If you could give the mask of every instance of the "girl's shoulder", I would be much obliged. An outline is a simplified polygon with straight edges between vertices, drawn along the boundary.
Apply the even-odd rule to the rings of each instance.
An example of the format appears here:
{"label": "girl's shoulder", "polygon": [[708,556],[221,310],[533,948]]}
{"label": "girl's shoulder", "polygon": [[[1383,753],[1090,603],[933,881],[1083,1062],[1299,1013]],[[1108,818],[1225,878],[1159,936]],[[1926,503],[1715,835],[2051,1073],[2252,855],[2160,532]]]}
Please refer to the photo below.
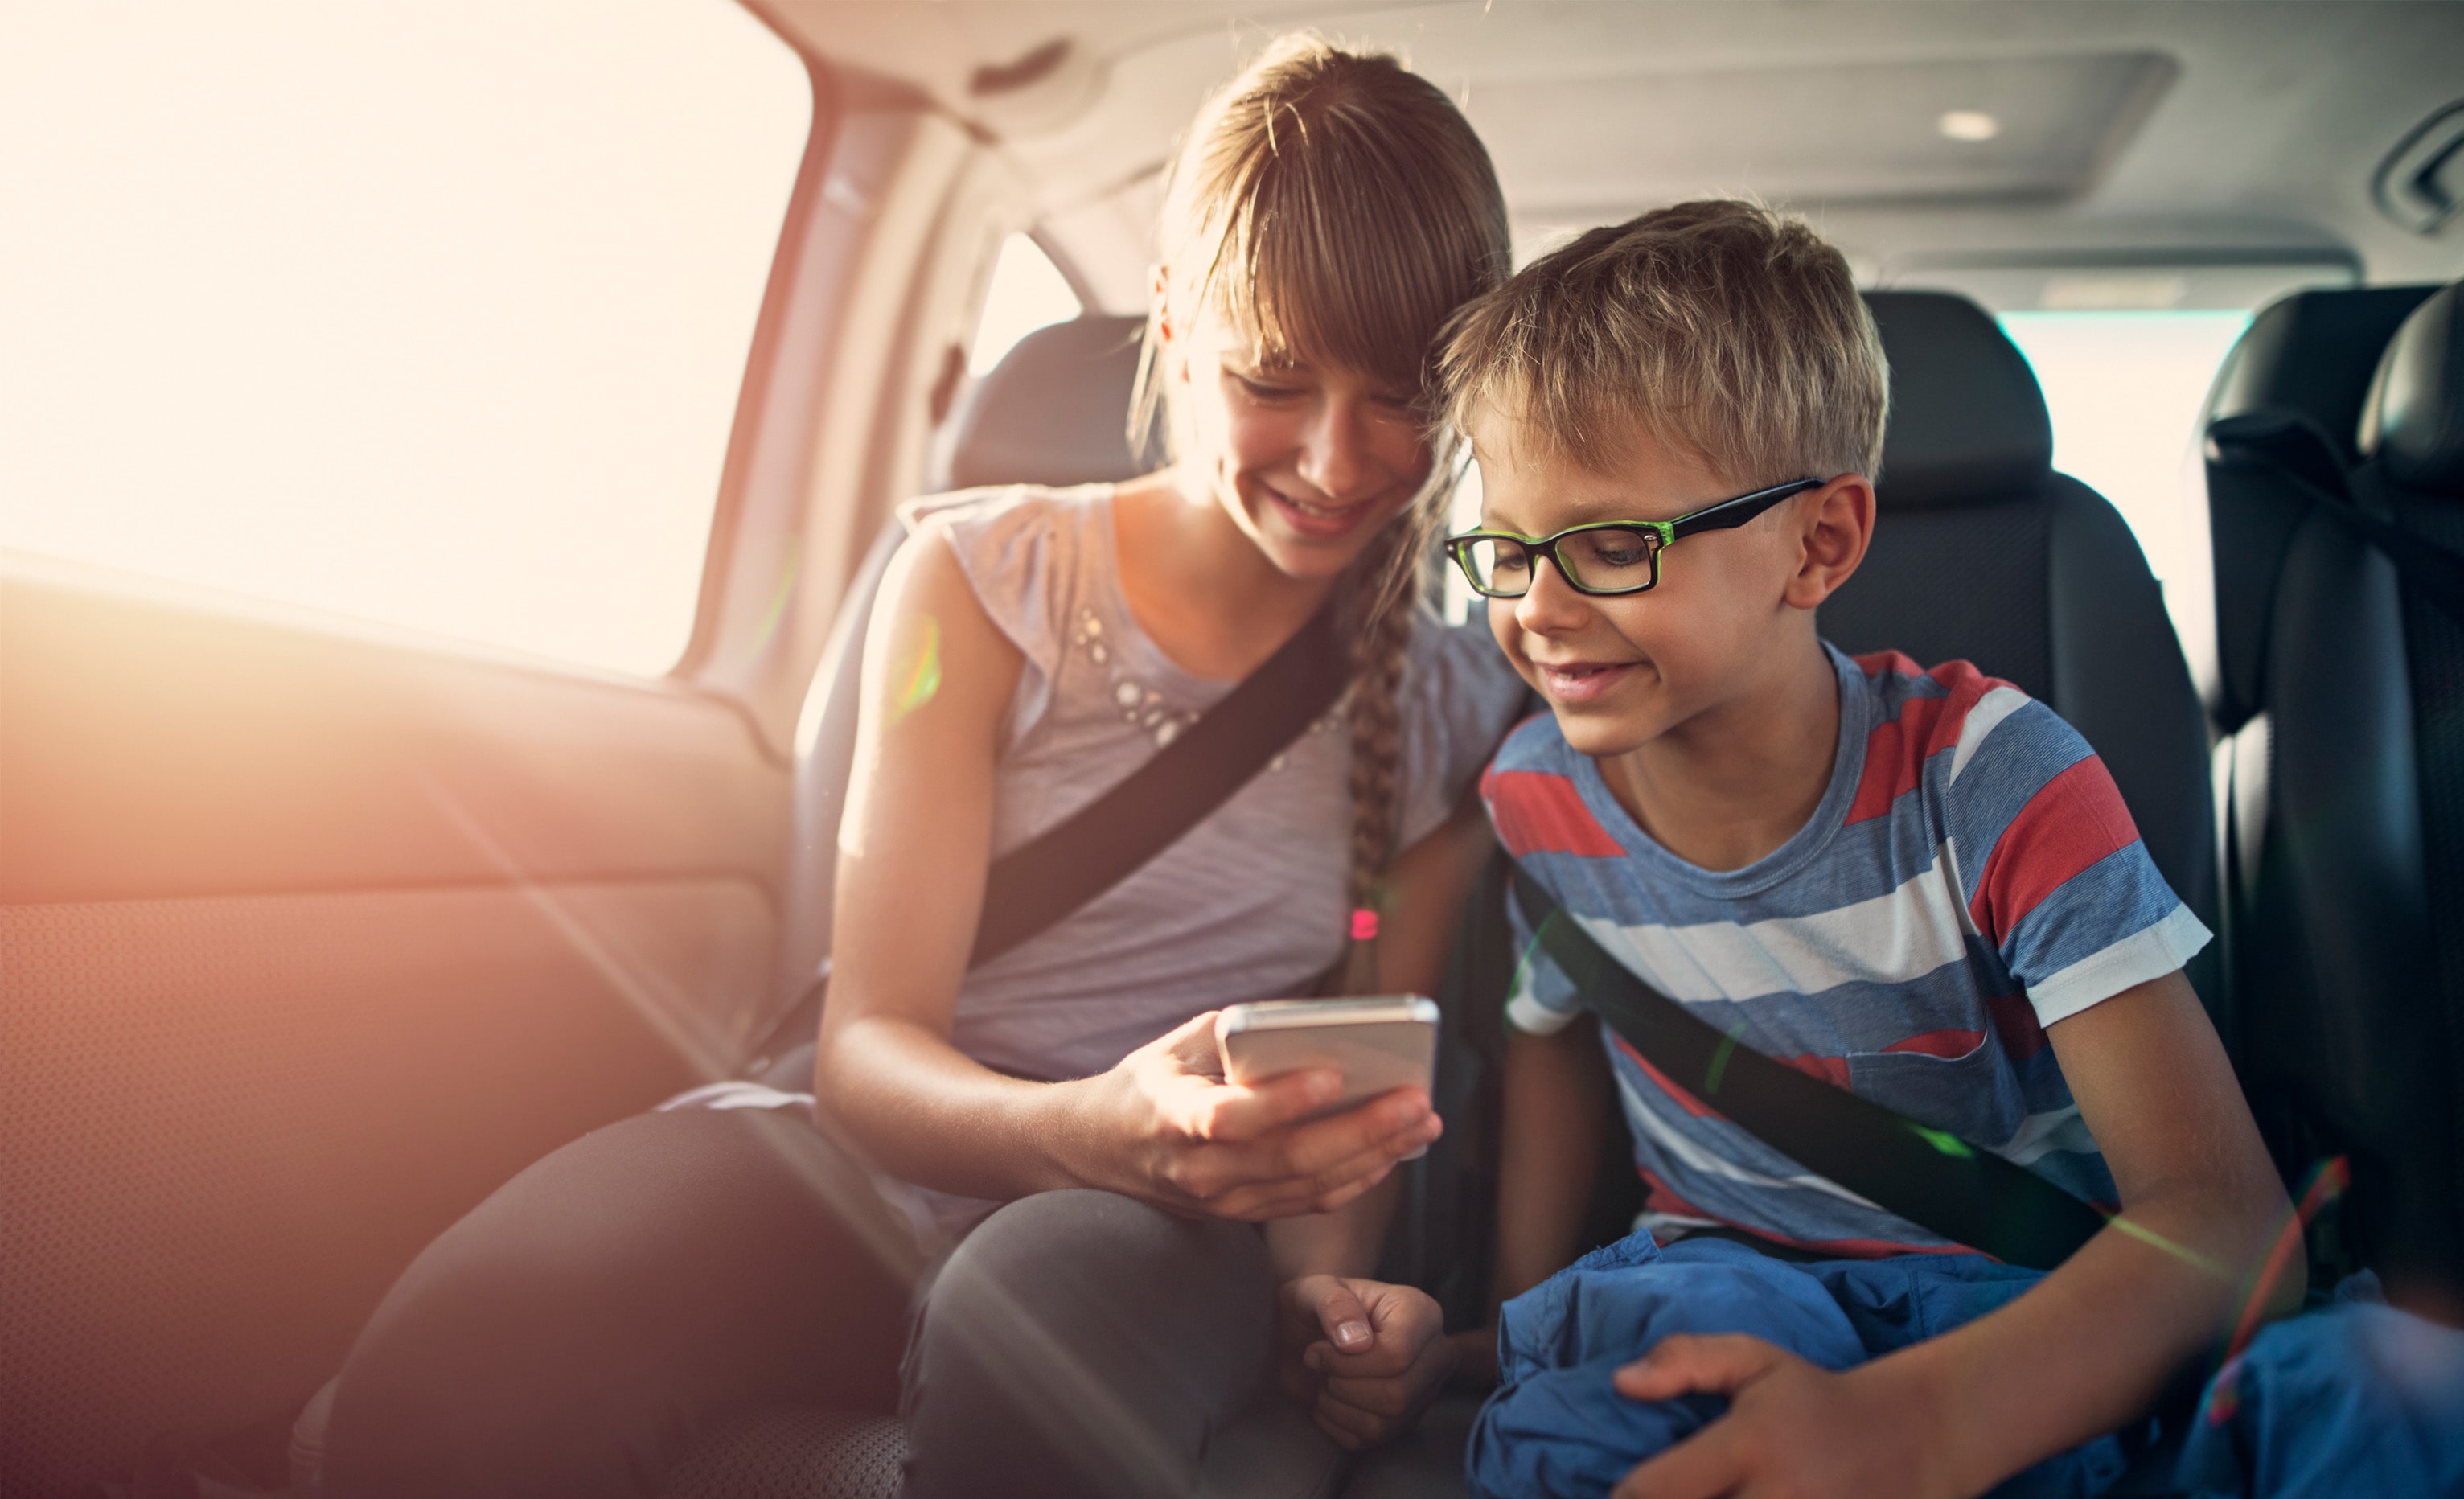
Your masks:
{"label": "girl's shoulder", "polygon": [[1111,567],[1111,483],[1060,488],[1020,484],[974,489],[920,496],[900,506],[898,514],[912,540],[937,536],[947,544],[987,616],[1032,661],[1048,672],[1053,666],[1071,607],[1087,592],[1083,582],[1090,570]]}
{"label": "girl's shoulder", "polygon": [[1442,821],[1509,731],[1530,709],[1529,691],[1483,624],[1449,625],[1424,606],[1408,647],[1398,706],[1404,736],[1405,805],[1399,847],[1406,847]]}
{"label": "girl's shoulder", "polygon": [[934,530],[945,535],[962,558],[1023,544],[1083,546],[1110,518],[1113,484],[1094,483],[1062,488],[1026,484],[990,486],[921,496],[900,505],[897,515],[912,536]]}

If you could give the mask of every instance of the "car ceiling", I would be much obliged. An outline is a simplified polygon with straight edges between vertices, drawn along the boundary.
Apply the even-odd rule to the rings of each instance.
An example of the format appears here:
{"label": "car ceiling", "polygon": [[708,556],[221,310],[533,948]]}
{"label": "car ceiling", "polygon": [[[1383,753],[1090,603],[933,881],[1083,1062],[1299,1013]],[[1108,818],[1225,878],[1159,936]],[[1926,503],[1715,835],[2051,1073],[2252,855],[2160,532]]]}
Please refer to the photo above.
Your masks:
{"label": "car ceiling", "polygon": [[[1525,0],[1360,6],[1221,0],[764,0],[776,25],[821,55],[913,83],[999,140],[1028,184],[1045,240],[1100,307],[1122,311],[1141,304],[1158,169],[1198,102],[1275,32],[1305,25],[1345,41],[1394,49],[1462,101],[1497,161],[1524,256],[1568,231],[1692,195],[1748,193],[1803,211],[1840,243],[1871,283],[1962,282],[2001,306],[2029,305],[2065,282],[2026,268],[2172,269],[2173,305],[2246,305],[2292,278],[2446,279],[2464,270],[2464,217],[2425,237],[2387,219],[2371,203],[2371,172],[2409,129],[2464,93],[2464,5],[2412,3],[2139,3],[2135,0],[1930,0],[1887,4],[1703,0],[1621,4]],[[1982,143],[1946,139],[1936,121],[1954,108],[1991,113],[2001,130]]]}

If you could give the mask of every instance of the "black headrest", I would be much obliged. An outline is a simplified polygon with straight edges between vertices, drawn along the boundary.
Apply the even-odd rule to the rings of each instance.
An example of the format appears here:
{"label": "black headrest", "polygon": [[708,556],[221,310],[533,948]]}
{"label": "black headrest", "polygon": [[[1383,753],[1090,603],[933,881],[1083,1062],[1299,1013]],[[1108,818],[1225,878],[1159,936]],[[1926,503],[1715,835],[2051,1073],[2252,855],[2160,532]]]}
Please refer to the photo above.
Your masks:
{"label": "black headrest", "polygon": [[1943,506],[1997,498],[2038,487],[2051,472],[2052,430],[2041,390],[2025,358],[1981,306],[1947,293],[1903,291],[1866,293],[1890,369],[1890,411],[1877,501],[1891,508]]}
{"label": "black headrest", "polygon": [[1152,438],[1143,453],[1132,452],[1126,431],[1144,320],[1135,317],[1086,316],[1028,333],[978,383],[957,415],[948,479],[951,488],[1022,482],[1057,485],[1132,478],[1159,465],[1159,447]]}
{"label": "black headrest", "polygon": [[2464,489],[2464,282],[2431,295],[2405,320],[2380,363],[2362,414],[2359,442],[2362,452],[2375,460],[2389,478],[2409,487],[2451,492]]}
{"label": "black headrest", "polygon": [[2307,417],[2328,435],[2332,448],[2347,465],[2358,460],[2355,433],[2371,377],[2390,339],[2403,320],[2437,288],[2432,285],[2304,291],[2283,298],[2261,311],[2233,347],[2218,373],[2207,416],[2211,422],[2264,410],[2294,411]]}

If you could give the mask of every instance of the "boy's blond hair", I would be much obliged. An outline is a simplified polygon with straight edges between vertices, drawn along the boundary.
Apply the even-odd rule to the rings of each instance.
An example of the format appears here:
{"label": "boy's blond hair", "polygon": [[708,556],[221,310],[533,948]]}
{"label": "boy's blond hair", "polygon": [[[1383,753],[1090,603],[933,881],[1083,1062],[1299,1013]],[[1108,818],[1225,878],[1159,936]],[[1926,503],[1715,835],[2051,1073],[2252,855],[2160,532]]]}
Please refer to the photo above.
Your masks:
{"label": "boy's blond hair", "polygon": [[1740,487],[1878,472],[1887,400],[1886,367],[1876,329],[1842,254],[1801,222],[1739,200],[1683,203],[1591,231],[1540,258],[1458,316],[1441,362],[1449,416],[1460,429],[1485,403],[1521,421],[1520,438],[1594,472],[1611,472],[1636,430],[1700,461]]}

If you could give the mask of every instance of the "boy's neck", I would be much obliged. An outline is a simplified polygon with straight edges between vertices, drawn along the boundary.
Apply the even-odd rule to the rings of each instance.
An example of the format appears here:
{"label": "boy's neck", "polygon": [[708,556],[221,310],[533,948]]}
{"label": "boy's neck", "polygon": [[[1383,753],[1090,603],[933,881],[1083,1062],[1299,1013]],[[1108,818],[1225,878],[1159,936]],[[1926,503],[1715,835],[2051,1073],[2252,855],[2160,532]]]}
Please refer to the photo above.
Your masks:
{"label": "boy's neck", "polygon": [[1742,693],[1625,754],[1596,761],[1603,783],[1639,827],[1674,855],[1704,870],[1728,871],[1746,867],[1776,850],[1807,824],[1826,794],[1837,753],[1841,713],[1837,675],[1826,651],[1809,634],[1801,648],[1784,650],[1771,672]]}

